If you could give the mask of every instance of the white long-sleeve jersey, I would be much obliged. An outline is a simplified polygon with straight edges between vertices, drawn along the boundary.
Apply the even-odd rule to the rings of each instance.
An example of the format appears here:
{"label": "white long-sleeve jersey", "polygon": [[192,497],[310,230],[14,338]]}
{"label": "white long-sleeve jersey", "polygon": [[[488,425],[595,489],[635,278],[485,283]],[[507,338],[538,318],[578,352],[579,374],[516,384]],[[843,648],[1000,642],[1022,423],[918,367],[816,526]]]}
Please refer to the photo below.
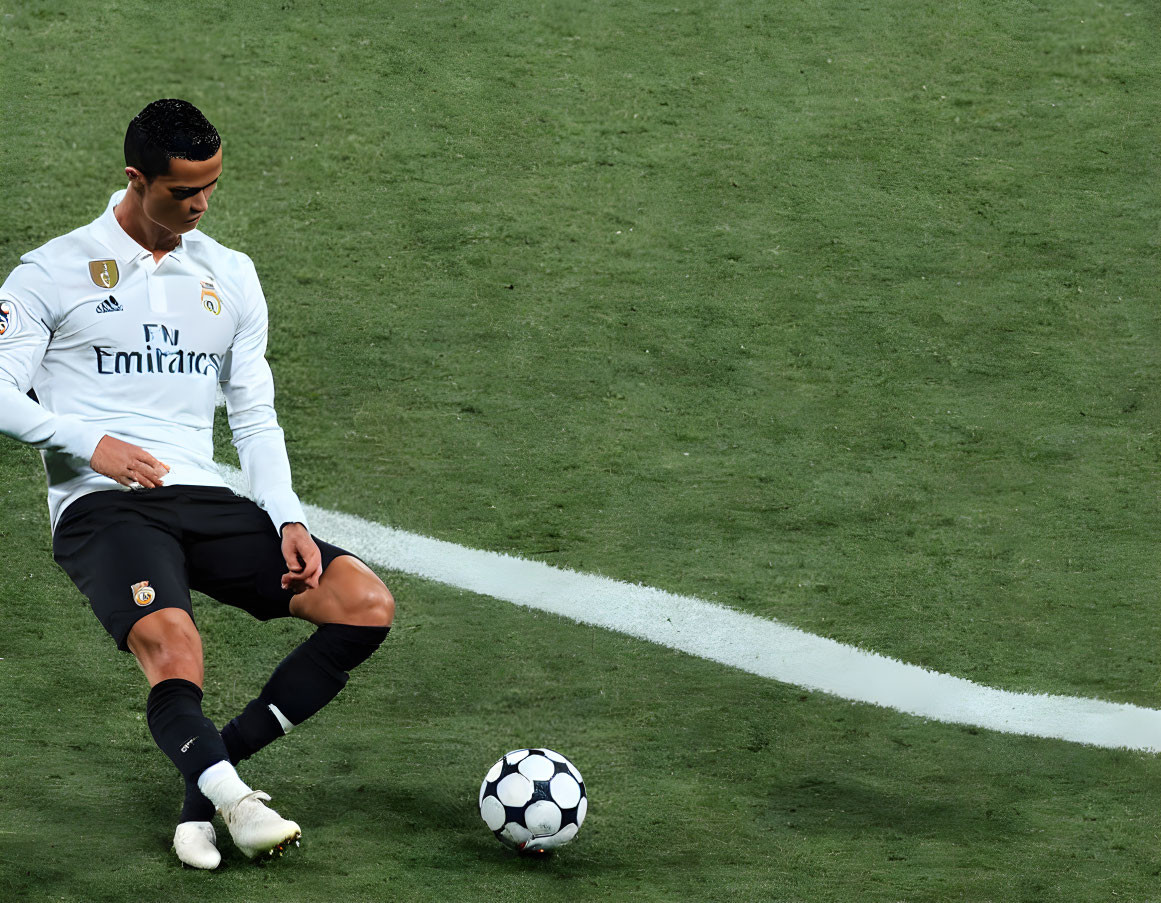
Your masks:
{"label": "white long-sleeve jersey", "polygon": [[88,466],[95,448],[105,434],[140,446],[171,468],[163,484],[226,486],[213,461],[213,422],[218,384],[225,394],[233,441],[252,491],[277,528],[288,522],[306,522],[302,506],[293,490],[284,436],[275,416],[273,379],[266,359],[267,306],[252,260],[195,230],[183,235],[179,246],[158,261],[123,230],[112,211],[126,192],[118,191],[101,217],[28,253],[0,287],[0,432],[41,449],[47,476],[50,517],[53,531],[66,507],[81,496],[100,490],[127,489]]}

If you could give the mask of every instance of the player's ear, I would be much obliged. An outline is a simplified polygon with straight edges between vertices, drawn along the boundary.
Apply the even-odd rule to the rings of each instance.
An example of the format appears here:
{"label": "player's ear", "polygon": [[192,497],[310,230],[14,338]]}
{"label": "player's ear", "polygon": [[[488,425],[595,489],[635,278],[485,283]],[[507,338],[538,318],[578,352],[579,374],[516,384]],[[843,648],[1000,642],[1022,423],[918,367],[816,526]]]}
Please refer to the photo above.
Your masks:
{"label": "player's ear", "polygon": [[129,180],[131,187],[138,191],[144,191],[148,181],[143,173],[135,167],[129,166],[125,166],[125,173]]}

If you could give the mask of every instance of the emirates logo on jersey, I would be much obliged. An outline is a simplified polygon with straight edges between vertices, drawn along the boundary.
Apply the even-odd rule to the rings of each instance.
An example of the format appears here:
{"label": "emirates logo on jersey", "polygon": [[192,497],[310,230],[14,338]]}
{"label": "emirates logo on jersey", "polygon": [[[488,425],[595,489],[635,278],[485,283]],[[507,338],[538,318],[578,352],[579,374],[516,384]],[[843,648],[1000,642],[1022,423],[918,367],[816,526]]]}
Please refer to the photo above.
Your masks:
{"label": "emirates logo on jersey", "polygon": [[88,265],[91,278],[95,286],[111,289],[119,282],[119,271],[115,260],[109,259],[90,261]]}

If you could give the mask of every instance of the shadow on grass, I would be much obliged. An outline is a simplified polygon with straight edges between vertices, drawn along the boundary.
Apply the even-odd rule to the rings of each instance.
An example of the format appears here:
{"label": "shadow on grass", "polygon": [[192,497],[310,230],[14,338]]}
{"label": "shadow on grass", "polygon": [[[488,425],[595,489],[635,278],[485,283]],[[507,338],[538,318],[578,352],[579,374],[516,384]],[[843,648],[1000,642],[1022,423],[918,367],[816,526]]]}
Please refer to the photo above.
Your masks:
{"label": "shadow on grass", "polygon": [[468,874],[480,867],[532,874],[544,873],[563,876],[582,871],[587,875],[616,874],[629,867],[619,856],[609,854],[602,844],[599,858],[587,853],[584,829],[576,843],[547,856],[523,856],[501,844],[482,821],[474,798],[441,794],[436,788],[422,788],[339,781],[321,787],[315,806],[307,815],[316,831],[342,834],[344,845],[359,837],[368,838],[385,850],[402,851],[405,857],[448,868],[451,864]]}
{"label": "shadow on grass", "polygon": [[1020,830],[1009,811],[982,805],[966,805],[962,799],[944,800],[925,797],[923,787],[918,784],[906,789],[884,789],[830,776],[806,775],[780,786],[771,795],[766,818],[798,831],[822,834],[848,832],[862,836],[868,831],[909,836],[939,837],[952,840],[975,837],[994,839],[1001,836],[1018,834]]}

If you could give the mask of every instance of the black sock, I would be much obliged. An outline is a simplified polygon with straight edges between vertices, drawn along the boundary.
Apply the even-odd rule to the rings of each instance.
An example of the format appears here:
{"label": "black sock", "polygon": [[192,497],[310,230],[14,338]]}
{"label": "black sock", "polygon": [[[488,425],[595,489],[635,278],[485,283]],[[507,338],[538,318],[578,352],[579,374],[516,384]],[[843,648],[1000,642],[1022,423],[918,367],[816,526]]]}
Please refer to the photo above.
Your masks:
{"label": "black sock", "polygon": [[387,637],[390,628],[333,624],[324,624],[280,663],[257,698],[249,703],[241,713],[223,728],[222,737],[231,762],[235,764],[252,755],[286,732],[271,707],[275,707],[292,726],[300,724],[325,706],[347,683],[349,671],[365,661]]}
{"label": "black sock", "polygon": [[[328,624],[321,627],[283,660],[257,698],[249,703],[242,712],[223,728],[221,735],[230,762],[235,765],[252,755],[285,733],[281,723],[271,710],[269,705],[274,704],[293,725],[300,724],[323,707],[345,686],[349,671],[366,660],[388,635],[390,627],[360,627],[348,625]],[[195,778],[186,780],[186,791],[180,821],[210,821],[216,808],[200,791]]]}
{"label": "black sock", "polygon": [[196,780],[187,778],[185,784],[185,795],[181,812],[178,822],[197,821],[212,821],[216,810],[214,805],[201,791]]}
{"label": "black sock", "polygon": [[147,720],[151,733],[157,744],[174,763],[186,780],[195,782],[204,770],[217,762],[228,759],[228,752],[219,732],[201,710],[202,691],[195,683],[175,678],[161,681],[151,689],[147,702]]}

